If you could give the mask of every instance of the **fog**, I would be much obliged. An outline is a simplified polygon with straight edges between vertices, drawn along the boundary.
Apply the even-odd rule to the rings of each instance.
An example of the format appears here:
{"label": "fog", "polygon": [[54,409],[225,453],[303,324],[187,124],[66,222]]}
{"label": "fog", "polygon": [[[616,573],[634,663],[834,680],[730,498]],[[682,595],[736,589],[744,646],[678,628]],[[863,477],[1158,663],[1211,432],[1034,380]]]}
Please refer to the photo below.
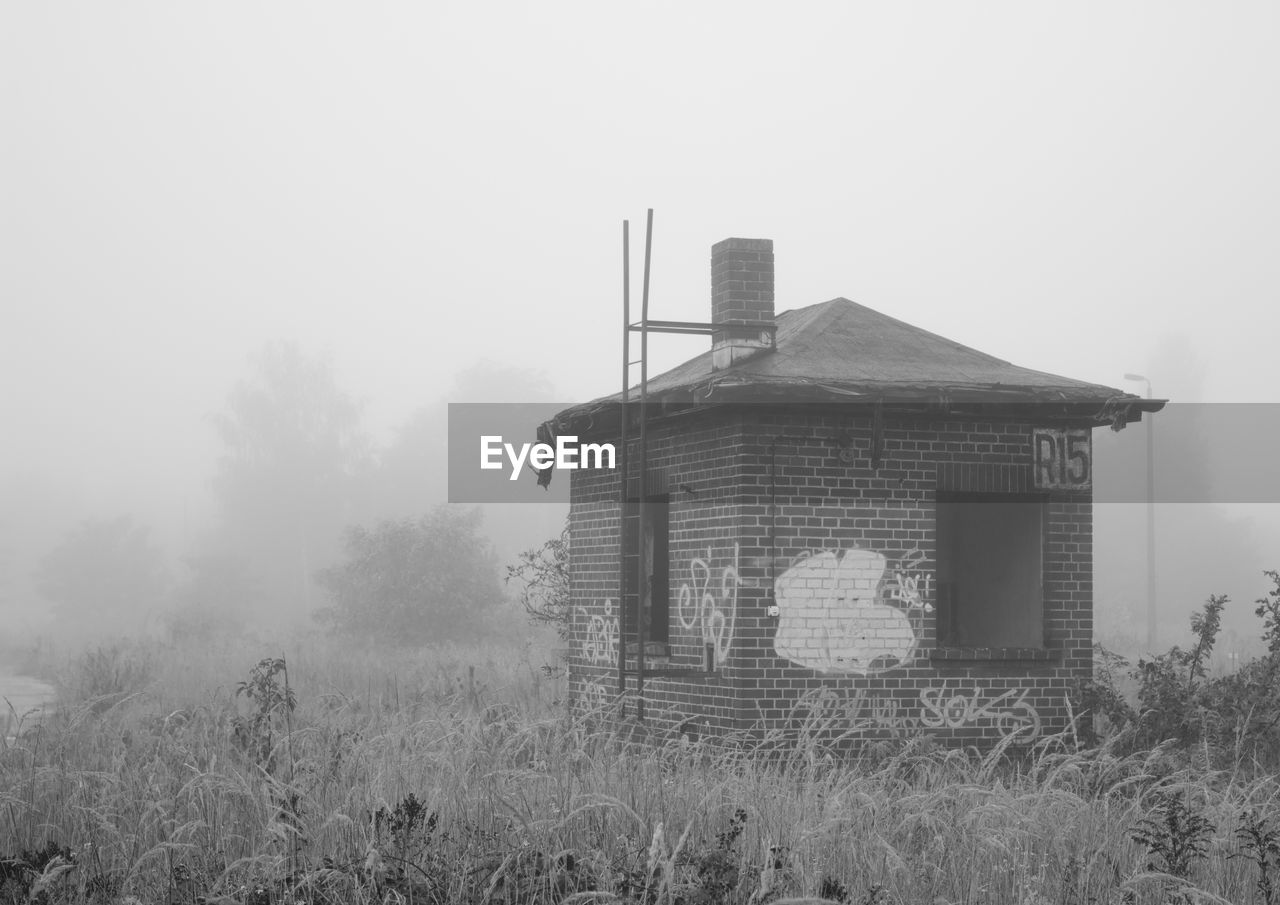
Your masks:
{"label": "fog", "polygon": [[[659,4],[625,11],[601,4],[190,5],[10,4],[0,14],[0,306],[0,625],[8,639],[73,632],[55,618],[40,577],[54,552],[86,524],[125,524],[114,537],[153,550],[174,585],[190,574],[192,559],[228,549],[224,418],[272,348],[319,368],[348,409],[370,483],[324,525],[421,515],[443,499],[444,402],[583,400],[616,391],[619,376],[620,222],[655,208],[652,316],[697,321],[709,318],[709,245],[732,234],[775,240],[778,312],[841,296],[1020,365],[1143,393],[1124,373],[1148,376],[1155,396],[1179,402],[1280,402],[1272,375],[1280,267],[1280,60],[1273,50],[1280,9],[1268,3],[1033,6],[1018,3],[878,5]],[[1273,503],[1160,505],[1162,640],[1172,641],[1208,593],[1231,593],[1226,625],[1246,635],[1266,568],[1280,568]],[[1139,632],[1145,600],[1145,508],[1138,504],[1098,504],[1096,548],[1098,622],[1117,637]],[[500,564],[559,532],[564,507],[524,506],[486,512]],[[1232,437],[1216,435],[1192,456],[1208,479],[1231,467]],[[655,342],[651,374],[702,351],[703,338]],[[1144,448],[1141,426],[1099,441],[1099,464]],[[338,537],[316,538],[299,570],[320,569],[336,555]],[[133,596],[126,608],[144,626],[173,601]]]}

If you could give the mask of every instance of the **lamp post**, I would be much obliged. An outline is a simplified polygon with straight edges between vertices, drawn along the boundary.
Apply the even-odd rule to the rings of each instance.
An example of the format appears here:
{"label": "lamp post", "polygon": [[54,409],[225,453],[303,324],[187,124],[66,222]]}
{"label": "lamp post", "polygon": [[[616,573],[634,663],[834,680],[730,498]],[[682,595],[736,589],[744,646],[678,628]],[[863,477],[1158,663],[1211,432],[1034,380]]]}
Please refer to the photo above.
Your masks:
{"label": "lamp post", "polygon": [[[1154,652],[1156,644],[1156,595],[1154,491],[1154,419],[1149,413],[1146,425],[1147,444],[1147,644],[1149,652]],[[1126,373],[1123,378],[1130,381],[1144,382],[1146,386],[1146,398],[1152,399],[1151,381],[1141,374]]]}

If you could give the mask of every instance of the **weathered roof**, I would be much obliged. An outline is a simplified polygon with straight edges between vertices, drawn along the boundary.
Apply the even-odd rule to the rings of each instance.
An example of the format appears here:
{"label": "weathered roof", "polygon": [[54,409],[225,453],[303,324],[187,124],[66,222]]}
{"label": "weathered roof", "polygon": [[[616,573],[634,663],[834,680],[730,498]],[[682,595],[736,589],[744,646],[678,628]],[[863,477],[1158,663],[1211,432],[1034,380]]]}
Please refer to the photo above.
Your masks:
{"label": "weathered roof", "polygon": [[[1141,410],[1157,410],[1164,402],[1146,400],[1118,389],[1020,367],[843,298],[778,314],[776,347],[720,370],[713,369],[711,349],[648,381],[650,403],[774,402],[834,400],[878,402],[1054,403],[1123,406],[1128,410],[1125,420],[1136,420]],[[618,403],[621,393],[568,409],[555,420],[572,419]]]}

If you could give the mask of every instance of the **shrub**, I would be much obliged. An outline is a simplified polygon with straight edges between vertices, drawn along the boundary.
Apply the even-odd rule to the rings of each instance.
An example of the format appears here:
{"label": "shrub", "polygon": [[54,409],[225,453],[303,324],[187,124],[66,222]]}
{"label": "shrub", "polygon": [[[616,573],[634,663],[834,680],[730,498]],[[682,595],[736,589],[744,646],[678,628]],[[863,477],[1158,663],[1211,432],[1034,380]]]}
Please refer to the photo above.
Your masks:
{"label": "shrub", "polygon": [[110,705],[123,698],[141,691],[151,682],[153,673],[153,653],[143,646],[121,642],[92,648],[83,652],[61,671],[57,678],[61,700],[66,703],[92,702],[95,710]]}
{"label": "shrub", "polygon": [[488,540],[480,534],[481,511],[464,511],[442,505],[419,520],[383,521],[372,529],[350,528],[346,538],[344,563],[320,572],[320,581],[332,597],[333,605],[319,616],[339,633],[398,646],[419,646],[432,642],[472,637],[484,626],[484,616],[502,600],[494,552]]}
{"label": "shrub", "polygon": [[1135,675],[1140,683],[1138,694],[1141,708],[1139,721],[1144,739],[1150,745],[1172,737],[1184,745],[1199,739],[1203,711],[1199,693],[1204,685],[1207,659],[1213,648],[1221,623],[1221,610],[1229,598],[1225,596],[1211,596],[1200,612],[1192,615],[1191,627],[1196,636],[1195,645],[1187,651],[1175,646],[1165,653],[1148,660],[1139,660]]}
{"label": "shrub", "polygon": [[[1079,710],[1095,716],[1115,731],[1121,751],[1147,750],[1168,740],[1185,752],[1196,746],[1211,759],[1237,762],[1247,754],[1273,764],[1280,756],[1280,572],[1267,571],[1275,587],[1259,603],[1255,612],[1263,621],[1263,637],[1268,653],[1246,664],[1233,675],[1209,678],[1206,668],[1221,625],[1221,613],[1229,598],[1212,595],[1190,621],[1196,640],[1188,650],[1175,646],[1165,653],[1140,661],[1130,674],[1138,682],[1139,709],[1130,708],[1115,683],[1115,658],[1096,658],[1094,678],[1077,686],[1073,700]],[[1085,741],[1094,743],[1100,740],[1086,730]]]}
{"label": "shrub", "polygon": [[547,540],[541,547],[521,552],[518,565],[507,567],[506,583],[516,580],[521,586],[518,599],[532,621],[553,626],[561,638],[567,640],[569,635],[571,610],[569,576],[569,531],[567,523],[559,537]]}

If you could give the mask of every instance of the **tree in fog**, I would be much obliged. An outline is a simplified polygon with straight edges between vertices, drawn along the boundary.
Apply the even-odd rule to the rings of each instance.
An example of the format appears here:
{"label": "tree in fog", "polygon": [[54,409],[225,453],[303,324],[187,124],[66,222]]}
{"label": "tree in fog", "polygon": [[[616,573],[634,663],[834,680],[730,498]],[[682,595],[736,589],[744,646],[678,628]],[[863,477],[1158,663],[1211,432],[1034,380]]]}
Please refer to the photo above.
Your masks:
{"label": "tree in fog", "polygon": [[11,549],[6,544],[0,543],[0,613],[8,609],[14,598],[14,583],[13,579],[14,571],[13,562],[14,558]]}
{"label": "tree in fog", "polygon": [[343,527],[352,521],[370,462],[370,442],[362,426],[361,406],[337,386],[330,360],[306,355],[291,343],[270,343],[253,360],[252,373],[232,390],[225,410],[213,419],[225,446],[214,485],[221,509],[224,550],[251,563],[277,604],[310,606],[314,573],[336,554]]}
{"label": "tree in fog", "polygon": [[229,553],[215,551],[200,553],[185,560],[186,574],[171,591],[171,605],[164,618],[170,638],[177,641],[199,640],[204,642],[230,639],[241,635],[249,622],[251,614],[265,603],[261,578],[252,565],[243,558]]}
{"label": "tree in fog", "polygon": [[[510,439],[534,441],[538,423],[552,416],[559,407],[546,404],[554,399],[552,386],[541,371],[484,361],[458,372],[446,390],[436,401],[416,409],[402,424],[380,455],[370,503],[377,518],[413,518],[448,499],[449,447],[448,403],[507,404],[493,407],[491,429],[485,433],[510,434]],[[557,531],[567,511],[567,504],[483,503],[484,529],[504,565]]]}
{"label": "tree in fog", "polygon": [[[392,518],[410,516],[427,511],[448,498],[448,403],[527,403],[546,402],[553,398],[551,386],[543,372],[484,361],[458,372],[446,392],[437,399],[416,409],[401,425],[379,458],[375,495],[380,516]],[[536,424],[531,422],[528,426],[531,440]],[[490,524],[490,533],[504,525]]]}
{"label": "tree in fog", "polygon": [[127,632],[129,625],[155,613],[163,602],[169,583],[164,555],[151,543],[147,528],[126,517],[86,521],[76,528],[43,558],[37,573],[39,591],[52,605],[60,627],[74,634],[104,632],[116,634]]}
{"label": "tree in fog", "polygon": [[333,605],[319,614],[336,632],[383,643],[414,645],[475,636],[489,627],[487,620],[503,597],[492,546],[481,533],[481,512],[441,506],[419,519],[386,520],[371,529],[355,527],[346,532],[343,562],[320,573],[320,582],[329,593]]}

